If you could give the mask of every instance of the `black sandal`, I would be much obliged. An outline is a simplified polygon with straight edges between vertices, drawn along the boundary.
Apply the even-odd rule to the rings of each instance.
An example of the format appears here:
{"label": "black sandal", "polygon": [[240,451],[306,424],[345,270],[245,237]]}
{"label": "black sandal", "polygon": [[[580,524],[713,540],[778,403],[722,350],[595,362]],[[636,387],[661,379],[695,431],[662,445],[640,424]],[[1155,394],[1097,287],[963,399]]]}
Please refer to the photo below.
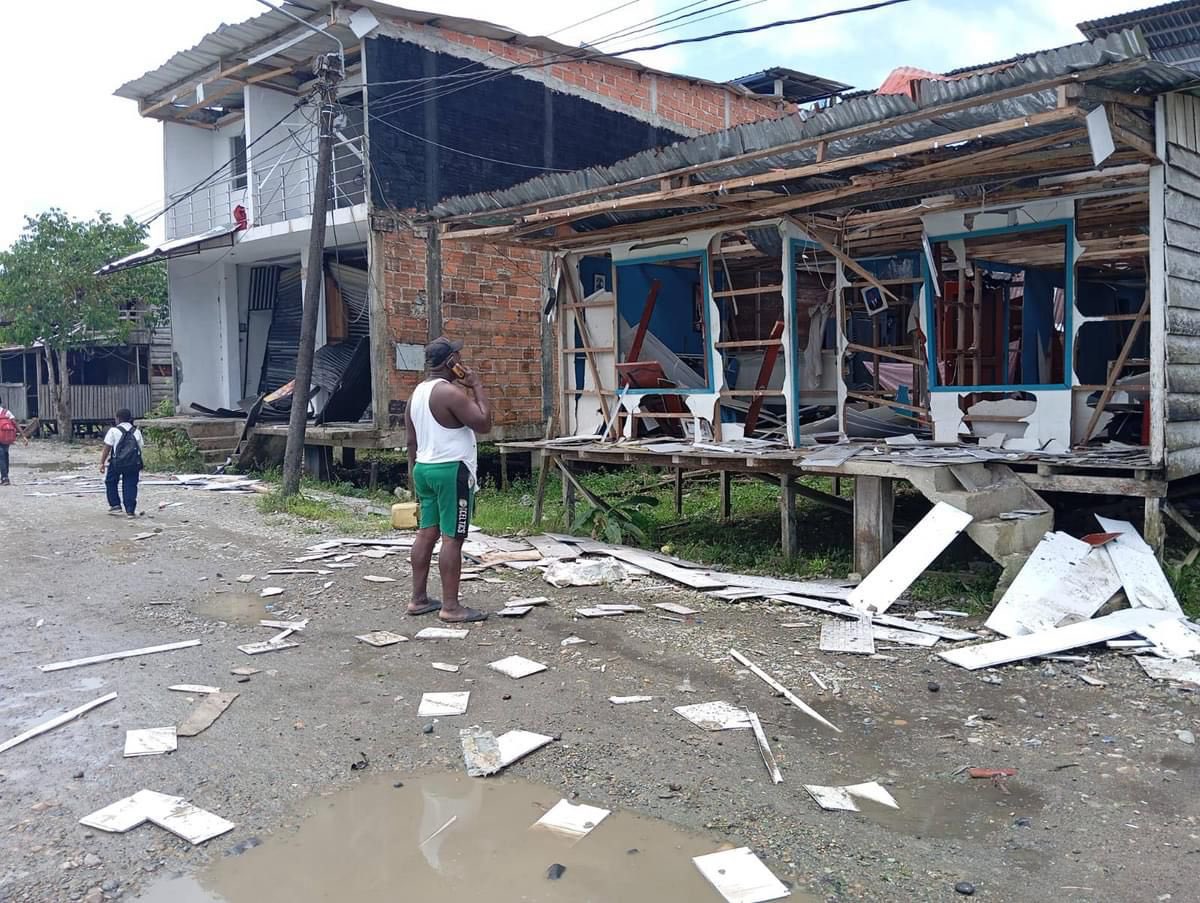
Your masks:
{"label": "black sandal", "polygon": [[464,607],[463,610],[465,614],[462,618],[451,619],[445,618],[439,616],[439,620],[446,624],[450,624],[469,623],[485,621],[488,617],[488,613],[473,609]]}
{"label": "black sandal", "polygon": [[428,614],[436,611],[440,611],[442,604],[440,600],[430,599],[428,602],[416,609],[406,609],[407,616],[418,616]]}

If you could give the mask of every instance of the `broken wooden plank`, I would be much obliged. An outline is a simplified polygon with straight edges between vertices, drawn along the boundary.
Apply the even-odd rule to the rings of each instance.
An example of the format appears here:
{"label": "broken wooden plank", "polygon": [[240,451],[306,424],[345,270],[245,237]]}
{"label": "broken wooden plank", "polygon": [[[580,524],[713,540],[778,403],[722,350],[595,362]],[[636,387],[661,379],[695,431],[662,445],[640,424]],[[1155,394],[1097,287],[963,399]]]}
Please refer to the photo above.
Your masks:
{"label": "broken wooden plank", "polygon": [[1008,639],[958,648],[938,653],[944,660],[969,670],[974,670],[1079,648],[1114,639],[1136,632],[1142,626],[1174,618],[1169,613],[1143,608],[1121,610],[1111,614],[1066,626]]}
{"label": "broken wooden plank", "polygon": [[654,607],[666,611],[683,616],[691,616],[697,614],[699,611],[677,603],[666,602],[668,603],[655,603]]}
{"label": "broken wooden plank", "polygon": [[119,652],[105,654],[40,666],[39,670],[43,672],[50,672],[68,669],[76,667],[168,651],[172,651],[201,645],[201,640],[190,640]]}
{"label": "broken wooden plank", "polygon": [[205,697],[188,715],[178,727],[177,732],[178,736],[189,737],[196,736],[205,730],[229,707],[239,694],[235,692],[213,693]]}
{"label": "broken wooden plank", "polygon": [[764,903],[789,896],[792,892],[770,872],[753,851],[744,847],[694,857],[693,862],[699,871],[727,903]]}
{"label": "broken wooden plank", "polygon": [[698,590],[717,589],[727,586],[727,582],[708,576],[704,573],[670,564],[657,557],[641,551],[617,546],[610,546],[605,549],[604,554],[648,571],[673,582]]}
{"label": "broken wooden plank", "polygon": [[0,754],[21,744],[28,740],[54,729],[75,719],[95,708],[117,698],[117,693],[113,692],[105,695],[46,721],[29,729],[5,742],[0,745]]}
{"label": "broken wooden plank", "polygon": [[282,641],[274,642],[269,640],[236,646],[238,650],[249,655],[256,655],[276,651],[280,651],[292,648],[297,648],[299,644],[292,641]]}
{"label": "broken wooden plank", "polygon": [[747,710],[747,716],[765,765],[775,785],[782,783],[783,778],[771,750],[760,720],[757,714]]}
{"label": "broken wooden plank", "polygon": [[973,520],[972,516],[944,502],[939,502],[895,547],[849,595],[849,604],[863,611],[884,613],[932,563],[937,557]]}
{"label": "broken wooden plank", "polygon": [[220,688],[215,686],[192,684],[179,684],[170,686],[169,685],[168,690],[192,694],[201,695],[216,693],[220,692]]}
{"label": "broken wooden plank", "polygon": [[987,628],[1005,636],[1014,637],[1057,627],[1065,621],[1089,620],[1120,588],[1121,581],[1106,550],[1060,532],[1045,534],[984,624]]}
{"label": "broken wooden plank", "polygon": [[579,557],[580,552],[576,548],[548,535],[543,534],[525,537],[526,541],[544,558],[549,558],[570,560]]}
{"label": "broken wooden plank", "polygon": [[518,655],[512,655],[489,664],[489,668],[514,679],[519,679],[548,670],[546,665]]}
{"label": "broken wooden plank", "polygon": [[1152,655],[1136,655],[1135,659],[1149,677],[1156,680],[1169,680],[1189,684],[1200,687],[1200,663],[1184,660],[1171,660]]}
{"label": "broken wooden plank", "polygon": [[182,797],[175,797],[144,789],[80,819],[80,824],[112,833],[123,833],[148,821],[197,845],[234,829],[235,824],[190,803]]}
{"label": "broken wooden plank", "polygon": [[359,635],[354,637],[360,641],[376,647],[382,647],[408,641],[407,637],[387,630],[376,630],[363,635]]}
{"label": "broken wooden plank", "polygon": [[123,756],[127,758],[163,754],[175,751],[177,747],[177,731],[175,725],[165,727],[129,730],[126,734]]}
{"label": "broken wooden plank", "polygon": [[262,619],[258,622],[260,626],[266,627],[282,631],[297,632],[303,632],[310,620],[306,618],[298,621],[287,621],[267,619]]}
{"label": "broken wooden plank", "polygon": [[1132,606],[1170,612],[1179,617],[1184,616],[1179,603],[1153,551],[1130,522],[1106,518],[1099,515],[1094,515],[1104,532],[1115,532],[1121,534],[1112,542],[1107,544],[1106,548]]}
{"label": "broken wooden plank", "polygon": [[773,677],[764,671],[736,650],[731,648],[728,653],[736,661],[748,669],[753,674],[802,711],[823,724],[840,733],[840,729],[835,726],[821,715],[805,703]]}
{"label": "broken wooden plank", "polygon": [[939,642],[939,637],[926,633],[900,629],[883,626],[875,625],[871,628],[875,643],[886,642],[925,648],[935,646]]}
{"label": "broken wooden plank", "polygon": [[821,627],[819,646],[821,651],[827,652],[870,655],[875,653],[873,631],[870,614],[846,620],[825,621]]}

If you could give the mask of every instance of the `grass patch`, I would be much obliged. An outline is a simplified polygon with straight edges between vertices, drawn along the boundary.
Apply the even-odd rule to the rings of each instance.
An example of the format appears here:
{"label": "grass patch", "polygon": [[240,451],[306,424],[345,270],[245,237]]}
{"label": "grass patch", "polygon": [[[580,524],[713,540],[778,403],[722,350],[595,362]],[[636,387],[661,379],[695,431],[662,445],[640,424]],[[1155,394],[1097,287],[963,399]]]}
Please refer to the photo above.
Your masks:
{"label": "grass patch", "polygon": [[[592,492],[609,502],[641,494],[656,498],[657,504],[644,510],[649,522],[643,547],[667,550],[680,557],[736,571],[803,576],[844,576],[851,568],[849,521],[843,514],[801,498],[798,503],[801,555],[789,562],[784,560],[779,543],[780,524],[777,486],[751,479],[735,479],[731,491],[733,522],[725,525],[719,521],[719,490],[716,476],[691,478],[686,482],[682,515],[675,514],[671,479],[647,467],[579,474],[580,481]],[[513,482],[506,493],[489,484],[478,495],[474,520],[481,530],[496,535],[517,535],[530,533],[536,484],[529,480]],[[560,480],[551,476],[546,488],[543,528],[555,532],[572,532],[564,517]],[[803,480],[808,487],[832,493],[831,481],[822,477]],[[577,512],[587,504],[577,500]]]}
{"label": "grass patch", "polygon": [[390,519],[381,515],[351,511],[333,501],[308,497],[301,493],[285,498],[277,490],[259,498],[257,505],[260,512],[267,515],[286,515],[303,520],[328,524],[349,535],[380,535],[391,531]]}
{"label": "grass patch", "polygon": [[205,468],[202,453],[184,430],[143,425],[141,429],[146,443],[143,452],[143,459],[146,469],[153,472],[178,473],[189,473],[202,472]]}

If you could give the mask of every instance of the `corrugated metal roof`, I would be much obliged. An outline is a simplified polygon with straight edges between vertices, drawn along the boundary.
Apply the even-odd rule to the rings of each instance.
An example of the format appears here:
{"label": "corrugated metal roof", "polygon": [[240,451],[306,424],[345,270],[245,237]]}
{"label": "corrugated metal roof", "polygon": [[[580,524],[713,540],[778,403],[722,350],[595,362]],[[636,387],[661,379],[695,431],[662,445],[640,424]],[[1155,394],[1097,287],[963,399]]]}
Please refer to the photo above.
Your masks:
{"label": "corrugated metal roof", "polygon": [[820,100],[852,90],[852,86],[837,81],[782,67],[774,67],[730,80],[730,84],[739,85],[756,93],[768,95],[772,94],[777,81],[782,84],[783,91],[782,96],[795,103],[805,103]]}
{"label": "corrugated metal roof", "polygon": [[1120,29],[1139,27],[1144,34],[1152,55],[1156,59],[1200,73],[1200,3],[1195,0],[1183,0],[1081,23],[1077,27],[1089,38],[1102,37]]}
{"label": "corrugated metal roof", "polygon": [[[120,97],[137,100],[163,97],[171,91],[188,87],[200,74],[215,73],[219,65],[242,61],[271,46],[283,36],[304,30],[301,25],[285,14],[272,10],[237,24],[223,24],[200,40],[195,46],[175,54],[162,65],[120,86],[114,93]],[[443,28],[469,35],[569,56],[585,54],[594,59],[594,51],[562,44],[549,38],[532,36],[486,21],[449,16],[434,12],[411,10],[372,0],[357,0],[356,5],[370,9],[380,17],[411,24]],[[755,93],[740,85],[721,83],[651,68],[632,60],[613,56],[597,58],[608,64],[720,88],[742,96]],[[317,34],[312,34],[272,58],[301,63],[318,51],[331,48],[333,43]],[[282,3],[293,13],[315,24],[328,22],[331,3],[310,1],[304,6]],[[358,45],[358,40],[348,28],[334,25],[328,30],[348,47]],[[320,12],[314,14],[313,6],[320,6]]]}
{"label": "corrugated metal roof", "polygon": [[[566,194],[602,188],[646,176],[816,138],[826,134],[877,123],[914,112],[1118,62],[1143,61],[1136,69],[1096,82],[1109,88],[1158,92],[1192,82],[1190,74],[1150,59],[1146,44],[1136,31],[1124,31],[1096,40],[1032,54],[1004,68],[949,80],[919,81],[918,101],[906,95],[869,95],[842,102],[807,116],[802,114],[751,123],[640,153],[610,166],[542,176],[502,191],[445,199],[430,212],[434,218],[474,214],[476,223],[508,221],[487,219],[487,211],[544,201]],[[879,129],[856,138],[833,141],[827,148],[828,157],[844,156],[1013,118],[1052,108],[1057,103],[1054,90],[994,102],[937,117]],[[738,161],[702,171],[695,178],[709,183],[814,162],[816,150],[809,148]],[[1022,139],[1055,130],[1028,128],[1019,133]],[[631,222],[633,214],[621,214],[619,222]],[[614,191],[599,198],[618,196]]]}

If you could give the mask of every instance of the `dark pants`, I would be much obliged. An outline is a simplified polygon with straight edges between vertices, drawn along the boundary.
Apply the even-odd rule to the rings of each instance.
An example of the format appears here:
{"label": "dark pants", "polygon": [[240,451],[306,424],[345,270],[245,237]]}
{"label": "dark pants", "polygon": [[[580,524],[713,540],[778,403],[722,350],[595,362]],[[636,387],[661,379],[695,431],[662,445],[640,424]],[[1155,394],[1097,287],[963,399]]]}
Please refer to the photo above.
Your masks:
{"label": "dark pants", "polygon": [[[105,483],[108,503],[110,508],[120,508],[124,497],[124,509],[129,514],[134,514],[136,509],[138,490],[139,468],[127,468],[121,469],[109,467],[106,474]],[[118,483],[120,483],[120,492],[118,492]]]}
{"label": "dark pants", "polygon": [[7,481],[9,477],[9,446],[5,445],[0,445],[0,481]]}

